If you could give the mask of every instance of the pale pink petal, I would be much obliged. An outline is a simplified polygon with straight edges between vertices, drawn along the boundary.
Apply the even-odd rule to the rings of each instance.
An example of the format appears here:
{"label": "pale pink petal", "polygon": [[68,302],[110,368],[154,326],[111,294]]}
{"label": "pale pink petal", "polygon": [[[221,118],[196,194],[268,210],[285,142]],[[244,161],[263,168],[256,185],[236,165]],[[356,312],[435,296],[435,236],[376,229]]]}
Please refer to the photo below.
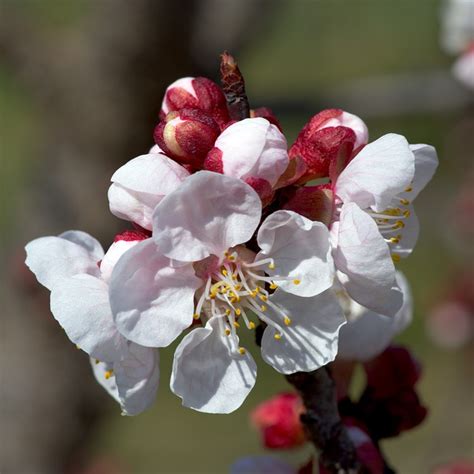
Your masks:
{"label": "pale pink petal", "polygon": [[220,257],[225,251],[234,246],[248,241],[252,236],[259,222],[261,214],[261,202],[256,192],[241,180],[202,170],[186,179],[178,189],[166,197],[155,210],[153,218],[153,237],[164,255],[177,260],[190,262],[201,260],[212,254]]}
{"label": "pale pink petal", "polygon": [[[331,290],[313,297],[303,298],[277,290],[271,297],[271,302],[279,306],[292,322],[288,325],[283,324],[280,333],[282,338],[276,339],[277,330],[270,325],[265,329],[262,340],[262,358],[280,373],[288,374],[300,371],[307,372],[315,370],[334,360],[337,353],[339,328],[346,322],[337,299]],[[278,322],[278,317],[275,313],[271,319]],[[269,314],[273,312],[272,308],[268,308]]]}
{"label": "pale pink petal", "polygon": [[424,144],[415,144],[410,146],[410,148],[414,154],[415,160],[415,169],[414,178],[411,186],[412,190],[403,194],[403,197],[411,201],[419,194],[433,177],[438,165],[438,159],[436,150],[433,146]]}
{"label": "pale pink petal", "polygon": [[111,362],[119,358],[126,347],[126,340],[117,330],[113,320],[109,302],[108,289],[107,284],[99,278],[89,275],[83,274],[63,279],[54,286],[51,295],[51,311],[55,318],[64,329],[70,340],[90,355],[102,361]]}
{"label": "pale pink petal", "polygon": [[59,282],[68,277],[78,274],[87,274],[99,276],[100,272],[98,264],[104,254],[102,248],[97,240],[83,232],[77,231],[69,231],[57,237],[51,236],[38,238],[28,243],[25,248],[27,256],[25,263],[35,275],[40,283],[47,288],[51,290]]}
{"label": "pale pink petal", "polygon": [[342,205],[337,240],[337,247],[332,251],[339,280],[353,299],[360,304],[382,314],[394,315],[402,305],[402,298],[395,281],[395,269],[388,246],[381,235],[374,220],[354,203]]}
{"label": "pale pink petal", "polygon": [[236,122],[225,129],[215,142],[215,147],[222,151],[222,157],[223,173],[228,176],[243,179],[254,177],[264,179],[273,187],[287,168],[289,162],[286,139],[276,126],[272,124],[267,120],[262,118],[250,118]]}
{"label": "pale pink petal", "polygon": [[209,413],[229,413],[239,408],[255,384],[257,368],[252,356],[247,352],[243,354],[235,353],[230,343],[231,339],[220,328],[216,317],[207,322],[206,327],[194,329],[182,340],[175,353],[170,386],[172,391],[182,399],[183,405],[198,411]]}
{"label": "pale pink petal", "polygon": [[151,219],[154,208],[165,196],[175,190],[189,174],[187,170],[169,158],[161,154],[152,153],[147,155],[143,155],[133,159],[117,170],[111,178],[112,182],[108,194],[110,210],[115,215],[120,218],[134,222],[145,228],[150,230],[152,226]]}
{"label": "pale pink petal", "polygon": [[278,275],[292,278],[288,281],[280,280],[276,277],[276,283],[285,291],[301,296],[313,296],[327,289],[332,285],[334,277],[334,266],[331,254],[331,247],[329,239],[329,232],[326,226],[320,222],[310,220],[292,211],[281,210],[275,212],[265,219],[260,228],[257,237],[257,242],[262,250],[255,260],[272,257],[276,268],[266,268],[265,272],[271,275]]}
{"label": "pale pink petal", "polygon": [[101,278],[106,282],[108,282],[111,276],[113,269],[118,261],[125,252],[130,249],[134,246],[139,242],[138,240],[130,241],[122,240],[113,243],[107,251],[102,260],[100,264]]}
{"label": "pale pink petal", "polygon": [[390,249],[391,247],[393,253],[401,256],[402,257],[406,257],[411,254],[415,246],[418,239],[419,233],[419,222],[413,206],[409,206],[408,209],[410,213],[409,217],[408,217],[403,220],[404,224],[404,228],[400,230],[401,240],[396,244],[390,244]]}
{"label": "pale pink petal", "polygon": [[406,328],[412,320],[413,308],[411,292],[406,278],[399,272],[397,272],[397,282],[401,289],[403,294],[403,305],[393,317],[381,315],[367,309],[363,309],[362,313],[356,316],[353,320],[349,319],[348,323],[342,327],[339,336],[338,358],[363,361],[372,359],[385,350],[391,343],[394,337]]}
{"label": "pale pink petal", "polygon": [[155,244],[150,238],[139,243],[125,253],[120,259],[114,268],[110,282],[110,302],[115,321],[120,332],[128,339],[141,345],[149,347],[164,347],[170,344],[186,328],[191,325],[193,319],[194,299],[194,292],[203,282],[195,276],[192,265],[185,265],[175,268],[170,260],[159,253]]}
{"label": "pale pink petal", "polygon": [[393,134],[387,134],[364,147],[339,175],[336,184],[335,192],[343,202],[354,202],[364,209],[370,207],[377,211],[381,211],[387,208],[389,204],[396,195],[406,189],[412,181],[414,176],[414,156],[404,136]]}

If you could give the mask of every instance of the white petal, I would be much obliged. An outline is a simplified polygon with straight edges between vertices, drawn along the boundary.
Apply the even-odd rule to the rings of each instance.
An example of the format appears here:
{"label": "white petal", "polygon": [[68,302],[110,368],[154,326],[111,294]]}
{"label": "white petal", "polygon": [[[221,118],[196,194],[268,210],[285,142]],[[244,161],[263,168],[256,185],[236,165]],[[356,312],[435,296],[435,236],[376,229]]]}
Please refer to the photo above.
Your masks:
{"label": "white petal", "polygon": [[159,355],[158,350],[141,346],[137,344],[131,343],[129,349],[128,356],[119,362],[114,363],[114,374],[117,386],[121,406],[124,415],[136,415],[147,409],[154,403],[159,383]]}
{"label": "white petal", "polygon": [[113,363],[105,363],[98,360],[94,358],[90,358],[91,368],[92,366],[93,373],[97,381],[107,392],[116,402],[120,403],[120,399],[119,396],[116,382],[115,377],[113,374]]}
{"label": "white petal", "polygon": [[215,142],[215,147],[219,148],[222,152],[223,173],[228,176],[243,179],[250,177],[256,177],[264,179],[274,186],[287,167],[289,162],[286,139],[276,126],[272,124],[267,120],[262,118],[250,118],[236,122],[225,129]]}
{"label": "white petal", "polygon": [[123,415],[136,415],[142,412],[151,406],[155,400],[159,382],[159,355],[157,349],[146,348],[133,343],[130,343],[127,353],[121,361],[114,363],[105,363],[93,358],[89,359],[97,382],[121,405]]}
{"label": "white petal", "polygon": [[253,456],[242,458],[235,462],[230,469],[230,474],[297,474],[298,472],[295,468],[282,459],[272,456]]}
{"label": "white petal", "polygon": [[108,195],[110,209],[113,214],[120,218],[134,222],[147,229],[152,229],[151,218],[154,208],[165,196],[175,190],[189,174],[187,170],[169,158],[160,154],[152,153],[147,155],[143,155],[133,159],[117,170],[111,178],[112,184],[109,189]]}
{"label": "white petal", "polygon": [[188,335],[183,338],[175,353],[170,387],[172,391],[181,398],[183,405],[202,412],[213,413],[229,413],[239,408],[255,384],[257,368],[252,356],[248,352],[243,355],[235,354],[230,347],[230,337],[220,330],[217,318],[209,320],[204,328],[193,329]]}
{"label": "white petal", "polygon": [[[331,254],[331,247],[329,239],[329,232],[326,226],[320,222],[310,220],[294,212],[282,210],[275,212],[265,219],[260,228],[257,237],[257,242],[262,250],[255,260],[270,257],[274,259],[275,269],[264,269],[270,275],[278,275],[292,278],[288,281],[280,281],[276,278],[276,283],[285,291],[301,296],[313,296],[327,289],[332,285],[334,277],[334,266]],[[295,280],[300,282],[295,285]]]}
{"label": "white petal", "polygon": [[107,284],[99,278],[83,274],[64,279],[54,286],[51,295],[51,310],[55,318],[61,325],[72,342],[90,355],[102,361],[110,362],[119,359],[126,348],[126,341],[117,330],[110,309]]}
{"label": "white petal", "polygon": [[362,150],[348,165],[337,178],[335,193],[345,202],[355,202],[362,208],[372,207],[375,211],[381,211],[387,208],[393,197],[407,188],[413,179],[414,173],[414,157],[405,138],[400,135],[388,134],[365,146]]}
{"label": "white petal", "polygon": [[69,231],[57,237],[50,236],[36,239],[27,244],[25,248],[27,255],[26,264],[36,276],[39,282],[44,286],[51,290],[57,283],[68,277],[78,274],[83,274],[100,275],[98,264],[104,254],[99,242],[84,232],[74,231]]}
{"label": "white petal", "polygon": [[374,220],[354,203],[349,203],[342,206],[340,217],[337,248],[333,251],[334,262],[338,272],[338,278],[352,298],[360,304],[382,314],[394,315],[401,306],[402,302],[401,292],[397,291],[395,280],[395,270],[388,246],[381,235]]}
{"label": "white petal", "polygon": [[199,261],[212,254],[220,257],[225,251],[234,246],[246,242],[252,237],[261,217],[261,202],[256,192],[241,180],[202,170],[186,179],[178,189],[163,199],[153,214],[153,237],[165,256],[183,261]]}
{"label": "white petal", "polygon": [[392,317],[384,316],[366,309],[352,321],[350,321],[342,327],[339,336],[338,358],[349,359],[364,361],[375,357],[388,347],[395,336],[407,327],[412,319],[413,307],[410,289],[407,281],[401,273],[397,271],[397,281],[403,293],[403,304],[400,310]]}
{"label": "white petal", "polygon": [[303,298],[288,294],[277,290],[271,297],[271,301],[281,307],[286,315],[291,318],[291,324],[287,326],[282,325],[281,339],[275,339],[276,331],[271,325],[266,327],[262,340],[262,358],[280,373],[288,374],[300,371],[307,372],[315,370],[334,360],[337,354],[338,334],[340,327],[346,322],[337,299],[331,289],[317,296],[309,298]]}
{"label": "white petal", "polygon": [[138,240],[130,241],[121,240],[114,243],[109,247],[100,264],[101,278],[107,283],[110,279],[113,269],[120,258],[125,252],[135,246],[139,242]]}
{"label": "white petal", "polygon": [[438,159],[436,150],[433,146],[424,144],[415,144],[410,146],[410,148],[414,154],[415,160],[415,170],[413,182],[411,185],[412,191],[403,195],[405,197],[411,201],[419,194],[433,177],[438,165]]}
{"label": "white petal", "polygon": [[164,347],[168,345],[186,328],[193,322],[194,292],[202,284],[201,280],[195,277],[192,265],[184,265],[174,269],[171,261],[159,253],[157,248],[151,238],[141,242],[125,253],[115,266],[110,282],[110,301],[112,310],[118,329],[127,339],[147,347]]}

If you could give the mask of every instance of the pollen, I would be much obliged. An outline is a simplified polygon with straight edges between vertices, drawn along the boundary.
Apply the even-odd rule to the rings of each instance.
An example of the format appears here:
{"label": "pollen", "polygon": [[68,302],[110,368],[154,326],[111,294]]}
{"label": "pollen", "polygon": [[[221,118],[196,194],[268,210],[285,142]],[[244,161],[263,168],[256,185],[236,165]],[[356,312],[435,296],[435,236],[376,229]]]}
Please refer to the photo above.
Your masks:
{"label": "pollen", "polygon": [[241,355],[245,355],[246,353],[246,349],[242,347],[241,346],[238,350]]}
{"label": "pollen", "polygon": [[230,309],[226,309],[225,312],[225,313],[228,317],[231,313],[231,310]]}
{"label": "pollen", "polygon": [[397,237],[392,237],[391,239],[390,237],[390,242],[396,244],[398,244],[400,241],[401,240]]}
{"label": "pollen", "polygon": [[96,365],[100,363],[100,360],[96,359],[95,362]]}
{"label": "pollen", "polygon": [[275,265],[272,261],[272,263],[268,264],[268,268],[272,270],[275,269]]}
{"label": "pollen", "polygon": [[267,306],[263,305],[260,306],[261,311],[265,312],[267,310]]}
{"label": "pollen", "polygon": [[225,335],[228,336],[231,334],[231,330],[227,328],[225,330]]}
{"label": "pollen", "polygon": [[106,380],[110,379],[110,378],[113,374],[113,370],[107,370],[104,375]]}
{"label": "pollen", "polygon": [[254,322],[252,321],[250,321],[249,324],[249,329],[251,330],[255,329],[256,326]]}
{"label": "pollen", "polygon": [[269,286],[270,289],[274,290],[278,288],[278,285],[276,283],[272,282]]}
{"label": "pollen", "polygon": [[399,254],[392,254],[392,259],[394,263],[396,263],[400,262],[401,258]]}
{"label": "pollen", "polygon": [[393,227],[393,228],[397,229],[400,228],[404,228],[405,226],[404,222],[400,220],[396,221]]}
{"label": "pollen", "polygon": [[406,209],[403,213],[404,217],[408,218],[410,215],[410,210],[407,209],[407,211]]}
{"label": "pollen", "polygon": [[274,339],[277,340],[281,340],[282,336],[280,333],[276,333],[274,336]]}
{"label": "pollen", "polygon": [[221,273],[225,276],[229,275],[228,274],[228,272],[225,268],[221,270]]}
{"label": "pollen", "polygon": [[298,285],[301,283],[301,280],[297,279],[294,279],[293,282],[293,284]]}
{"label": "pollen", "polygon": [[404,199],[400,199],[400,203],[403,205],[405,205],[405,206],[410,204],[410,201],[408,199],[402,198]]}
{"label": "pollen", "polygon": [[240,324],[236,321],[234,321],[233,324],[235,328],[240,328]]}
{"label": "pollen", "polygon": [[405,191],[406,192],[411,192],[413,190],[412,186],[410,186],[406,188]]}
{"label": "pollen", "polygon": [[198,313],[195,313],[193,316],[194,319],[197,320],[201,317],[200,316]]}
{"label": "pollen", "polygon": [[259,295],[260,299],[265,302],[267,302],[268,298],[266,295]]}
{"label": "pollen", "polygon": [[241,309],[237,308],[235,311],[235,314],[238,316],[242,315],[241,314]]}
{"label": "pollen", "polygon": [[290,326],[292,322],[291,318],[290,318],[287,316],[286,315],[284,319],[284,323],[286,326]]}

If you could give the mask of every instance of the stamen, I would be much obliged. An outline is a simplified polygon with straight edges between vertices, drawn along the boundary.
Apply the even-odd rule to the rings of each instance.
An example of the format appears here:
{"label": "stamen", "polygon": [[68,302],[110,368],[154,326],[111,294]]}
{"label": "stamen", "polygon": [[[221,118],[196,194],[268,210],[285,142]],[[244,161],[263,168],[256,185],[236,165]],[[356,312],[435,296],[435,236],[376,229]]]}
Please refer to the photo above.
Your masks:
{"label": "stamen", "polygon": [[284,319],[284,323],[286,326],[290,326],[292,322],[291,318],[290,318],[287,316],[286,315]]}
{"label": "stamen", "polygon": [[111,378],[113,374],[113,370],[107,370],[104,375],[106,380],[110,379],[110,376]]}
{"label": "stamen", "polygon": [[298,279],[294,279],[293,282],[295,285],[299,285],[301,282],[302,281]]}
{"label": "stamen", "polygon": [[274,339],[279,340],[282,338],[282,334],[281,333],[277,333],[274,335]]}
{"label": "stamen", "polygon": [[411,192],[413,190],[412,186],[410,186],[406,188],[405,191],[406,192]]}
{"label": "stamen", "polygon": [[247,354],[246,353],[246,349],[242,347],[238,347],[240,348],[238,349],[240,354],[243,355]]}
{"label": "stamen", "polygon": [[410,204],[410,201],[407,199],[404,198],[400,199],[400,202],[401,204],[406,206]]}
{"label": "stamen", "polygon": [[394,263],[396,263],[400,262],[401,258],[399,254],[397,254],[393,253],[391,256]]}

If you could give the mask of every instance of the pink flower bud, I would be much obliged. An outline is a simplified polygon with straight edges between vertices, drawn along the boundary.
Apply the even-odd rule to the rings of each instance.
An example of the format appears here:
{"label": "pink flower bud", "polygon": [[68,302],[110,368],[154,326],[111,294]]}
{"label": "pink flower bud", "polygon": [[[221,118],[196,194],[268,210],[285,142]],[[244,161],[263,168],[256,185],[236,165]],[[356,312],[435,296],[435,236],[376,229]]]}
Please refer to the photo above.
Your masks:
{"label": "pink flower bud", "polygon": [[275,125],[271,124],[268,120],[261,118],[251,118],[236,122],[225,129],[218,137],[213,148],[209,153],[204,163],[205,169],[244,180],[254,187],[260,195],[263,201],[269,198],[269,190],[274,188],[278,180],[287,168],[288,164],[287,144],[284,136]]}
{"label": "pink flower bud", "polygon": [[193,78],[191,77],[186,77],[178,80],[171,84],[166,90],[161,109],[160,116],[163,119],[170,111],[179,111],[185,108],[199,109],[205,112],[213,118],[219,125],[222,128],[229,119],[226,100],[221,88],[215,83],[209,79],[202,77]]}
{"label": "pink flower bud", "polygon": [[266,107],[261,107],[259,108],[250,110],[250,116],[251,118],[255,118],[259,117],[267,119],[269,122],[278,127],[279,130],[282,131],[282,129],[281,125],[279,121],[270,108]]}
{"label": "pink flower bud", "polygon": [[328,225],[331,221],[333,210],[333,193],[329,185],[319,185],[315,186],[308,186],[297,188],[288,194],[282,205],[283,209],[291,210],[312,220],[318,220]]}
{"label": "pink flower bud", "polygon": [[303,410],[302,402],[299,396],[293,393],[282,393],[258,405],[251,415],[252,422],[254,426],[260,429],[265,447],[272,449],[292,448],[303,444],[306,440],[305,435],[299,417]]}
{"label": "pink flower bud", "polygon": [[183,109],[179,111],[173,111],[168,114],[165,119],[156,126],[154,133],[154,137],[155,141],[164,152],[176,161],[181,164],[191,165],[194,169],[200,169],[204,159],[213,146],[215,141],[219,134],[220,130],[217,124],[210,116],[198,109]]}
{"label": "pink flower bud", "polygon": [[368,133],[367,128],[363,121],[356,116],[338,109],[328,109],[317,114],[305,125],[289,151],[290,160],[302,158],[307,168],[302,177],[298,179],[297,183],[304,183],[312,179],[329,176],[331,172],[339,173],[349,161],[368,141]]}

